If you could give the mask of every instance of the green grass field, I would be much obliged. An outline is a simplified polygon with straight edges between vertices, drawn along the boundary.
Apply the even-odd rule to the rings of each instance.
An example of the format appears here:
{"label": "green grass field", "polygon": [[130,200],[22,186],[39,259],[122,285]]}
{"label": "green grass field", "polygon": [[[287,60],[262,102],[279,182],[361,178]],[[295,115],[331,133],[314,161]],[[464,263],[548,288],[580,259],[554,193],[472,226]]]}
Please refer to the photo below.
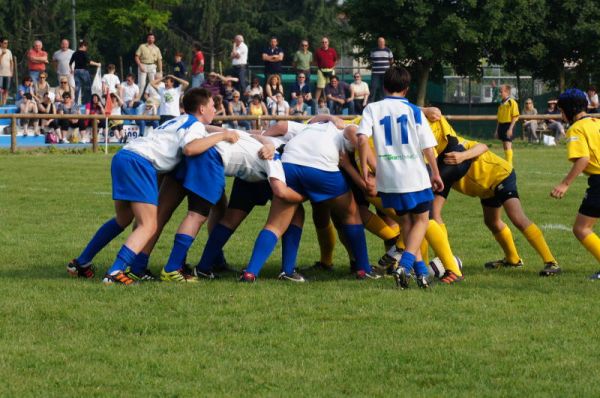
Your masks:
{"label": "green grass field", "polygon": [[[523,236],[513,229],[517,245],[527,267],[521,270],[484,271],[483,262],[502,257],[501,250],[483,224],[479,201],[452,193],[444,213],[454,251],[463,259],[467,280],[458,286],[436,286],[429,291],[398,291],[391,279],[358,282],[348,276],[348,262],[340,244],[336,249],[336,275],[299,286],[276,281],[280,260],[280,250],[270,259],[257,284],[238,284],[233,277],[189,286],[155,283],[125,288],[103,286],[100,282],[69,279],[65,271],[66,262],[77,255],[100,224],[112,216],[109,156],[89,154],[0,154],[0,396],[334,396],[598,396],[600,389],[598,330],[600,285],[585,278],[599,267],[569,231],[587,183],[581,176],[562,201],[555,201],[547,194],[569,169],[564,149],[518,145],[514,155],[525,212],[541,227],[565,274],[552,280],[536,276],[542,264]],[[225,246],[229,262],[240,268],[249,258],[253,242],[266,217],[266,209],[258,209]],[[151,270],[158,271],[168,255],[176,225],[183,215],[181,208],[166,230],[151,259]],[[308,266],[318,259],[318,248],[311,220],[305,226],[298,266]],[[117,239],[95,258],[100,275],[107,269],[123,240]],[[374,263],[383,253],[383,245],[369,236],[370,259]],[[198,260],[207,234],[203,230],[188,259]]]}

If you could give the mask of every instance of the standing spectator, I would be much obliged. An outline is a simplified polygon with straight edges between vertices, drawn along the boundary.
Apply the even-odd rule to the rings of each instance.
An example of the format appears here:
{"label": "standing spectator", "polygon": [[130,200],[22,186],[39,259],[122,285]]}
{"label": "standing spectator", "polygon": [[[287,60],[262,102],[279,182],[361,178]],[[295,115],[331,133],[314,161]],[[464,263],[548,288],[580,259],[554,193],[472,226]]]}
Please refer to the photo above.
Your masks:
{"label": "standing spectator", "polygon": [[[528,142],[538,141],[537,131],[538,125],[537,120],[530,120],[524,119],[523,128],[524,135],[528,137]],[[538,115],[537,109],[533,106],[533,102],[531,98],[527,98],[525,102],[525,106],[522,113],[524,115]]]}
{"label": "standing spectator", "polygon": [[[25,114],[38,113],[38,109],[36,101],[33,96],[29,93],[25,93],[19,107],[19,113]],[[34,136],[38,136],[39,134],[38,119],[21,119],[22,123],[23,131],[23,136],[28,136],[28,127],[33,128]]]}
{"label": "standing spectator", "polygon": [[17,89],[15,105],[19,108],[25,94],[29,94],[33,97],[35,94],[32,77],[28,76],[25,76],[22,81],[22,83]]}
{"label": "standing spectator", "polygon": [[28,50],[27,55],[29,75],[36,83],[39,79],[40,73],[46,70],[46,66],[49,62],[47,52],[43,51],[43,43],[39,40],[34,40],[32,48]]}
{"label": "standing spectator", "polygon": [[75,86],[73,75],[71,74],[70,63],[71,58],[74,52],[70,47],[70,42],[66,39],[62,39],[60,45],[60,49],[53,54],[52,59],[53,66],[57,74],[57,79],[59,80],[63,77],[68,77],[70,86]]}
{"label": "standing spectator", "polygon": [[246,87],[245,91],[244,96],[248,104],[249,103],[250,103],[252,99],[255,95],[259,96],[261,100],[264,98],[264,92],[263,88],[260,84],[260,83],[259,79],[255,77],[252,81],[251,84]]}
{"label": "standing spectator", "polygon": [[338,60],[338,55],[334,48],[329,47],[329,40],[327,37],[323,37],[321,41],[321,47],[315,51],[315,59],[317,66],[317,81],[316,98],[318,102],[324,88],[330,81],[331,77],[335,75],[335,66]]}
{"label": "standing spectator", "polygon": [[377,47],[370,52],[371,74],[371,93],[372,101],[378,101],[383,98],[383,77],[385,72],[393,64],[393,55],[391,50],[386,47],[385,39],[383,37],[379,37],[377,41]]}
{"label": "standing spectator", "polygon": [[299,50],[295,52],[292,64],[294,68],[297,75],[304,74],[306,78],[306,83],[310,85],[310,80],[311,72],[310,67],[313,62],[313,55],[311,51],[309,51],[309,42],[306,40],[302,40],[300,44]]}
{"label": "standing spectator", "polygon": [[271,115],[280,116],[285,116],[289,115],[290,111],[290,107],[288,102],[284,100],[283,94],[278,92],[275,96],[275,102],[272,104],[271,109]]}
{"label": "standing spectator", "polygon": [[[566,137],[564,126],[560,120],[551,119],[546,121],[547,122],[546,127],[554,133],[555,138],[557,142],[561,139]],[[557,106],[557,100],[548,100],[548,107],[546,113],[550,115],[561,115],[561,111]]]}
{"label": "standing spectator", "polygon": [[495,135],[498,138],[502,141],[506,160],[512,167],[513,161],[512,141],[514,134],[514,127],[519,116],[519,111],[517,101],[511,97],[511,86],[506,84],[500,86],[500,93],[502,100],[498,107],[497,118],[497,125]]}
{"label": "standing spectator", "polygon": [[58,103],[63,102],[63,98],[65,93],[67,93],[71,96],[69,97],[71,100],[75,97],[76,93],[75,88],[71,87],[69,83],[67,77],[62,77],[59,82],[59,86],[56,89],[56,97],[55,101]]}
{"label": "standing spectator", "polygon": [[130,115],[133,114],[137,114],[137,108],[140,104],[139,99],[140,95],[139,86],[135,83],[133,74],[128,74],[126,77],[125,84],[122,85],[122,91],[123,95],[122,98],[124,103],[123,106],[123,112]]}
{"label": "standing spectator", "polygon": [[362,76],[358,73],[354,73],[354,82],[349,85],[351,90],[354,103],[354,109],[357,115],[362,115],[363,108],[367,105],[370,93],[368,85],[362,81]]}
{"label": "standing spectator", "polygon": [[238,34],[234,39],[232,52],[231,52],[230,56],[232,60],[232,64],[234,71],[234,76],[238,78],[238,83],[236,86],[240,92],[246,88],[246,76],[247,72],[248,52],[248,48],[244,41],[243,36]]}
{"label": "standing spectator", "polygon": [[194,43],[194,54],[192,64],[192,88],[196,88],[201,86],[204,81],[204,67],[205,63],[204,60],[204,56],[200,48],[199,43]]}
{"label": "standing spectator", "polygon": [[300,97],[302,97],[304,106],[309,106],[314,107],[313,100],[309,84],[303,71],[298,73],[296,81],[292,87],[290,96],[291,100],[291,106],[293,107]]}
{"label": "standing spectator", "polygon": [[[187,80],[186,78],[187,74],[187,70],[185,64],[182,59],[183,54],[180,52],[176,52],[174,58],[173,75],[178,78],[181,79]],[[175,87],[179,87],[179,83],[177,80],[175,83]]]}
{"label": "standing spectator", "polygon": [[282,62],[284,58],[284,53],[282,49],[278,47],[278,41],[276,37],[272,37],[270,40],[270,45],[264,49],[262,55],[262,59],[264,62],[264,68],[265,78],[268,82],[269,77],[274,74],[282,74]]}
{"label": "standing spectator", "polygon": [[122,97],[122,92],[121,83],[119,77],[115,73],[117,67],[113,64],[109,64],[107,67],[107,73],[102,76],[102,92],[106,93],[108,89],[108,93],[117,93]]}
{"label": "standing spectator", "polygon": [[[228,104],[229,114],[232,115],[239,116],[246,115],[246,108],[244,104],[240,99],[240,92],[236,90],[233,94],[233,100]],[[241,127],[247,130],[251,129],[249,121],[245,120],[241,120],[239,121],[233,121],[233,127],[236,128]]]}
{"label": "standing spectator", "polygon": [[5,105],[7,101],[11,83],[12,78],[14,74],[14,64],[12,52],[8,48],[8,39],[3,37],[4,38],[0,38],[0,104]]}
{"label": "standing spectator", "polygon": [[332,76],[329,83],[325,88],[325,95],[330,113],[336,115],[342,114],[343,109],[347,108],[350,115],[354,114],[354,104],[350,89],[348,84],[344,82],[340,82],[338,76]]}
{"label": "standing spectator", "polygon": [[75,87],[75,95],[74,99],[76,103],[86,103],[90,101],[91,91],[91,78],[88,70],[88,66],[93,66],[100,67],[100,63],[89,60],[87,52],[88,46],[87,42],[84,40],[80,40],[78,46],[78,50],[74,52],[69,63],[74,75]]}
{"label": "standing spectator", "polygon": [[267,83],[265,87],[265,91],[267,107],[270,109],[272,106],[272,104],[277,101],[275,97],[278,93],[283,95],[284,91],[283,86],[281,83],[280,75],[275,74],[268,77]]}
{"label": "standing spectator", "polygon": [[[70,140],[73,144],[79,142],[79,130],[85,128],[83,120],[77,119],[59,119],[60,131],[59,139],[63,143],[68,143]],[[64,92],[62,95],[62,102],[57,107],[58,114],[71,115],[79,115],[80,111],[79,106],[74,102],[70,92]],[[69,128],[73,129],[69,136]]]}
{"label": "standing spectator", "polygon": [[587,113],[597,113],[598,111],[599,105],[599,101],[597,93],[595,86],[591,85],[590,85],[587,90],[585,95],[588,102],[587,111]]}
{"label": "standing spectator", "polygon": [[160,49],[155,44],[155,35],[152,33],[148,33],[146,37],[147,41],[139,46],[135,54],[135,61],[138,66],[138,83],[141,89],[145,91],[146,83],[146,78],[150,82],[156,79],[156,73],[162,73],[162,57]]}
{"label": "standing spectator", "polygon": [[[160,125],[161,124],[180,115],[180,99],[189,83],[172,75],[168,75],[163,79],[156,79],[150,83],[158,92],[160,96],[160,107],[159,105]],[[174,83],[177,82],[181,83],[179,87],[175,87]],[[159,85],[164,81],[164,87]]]}

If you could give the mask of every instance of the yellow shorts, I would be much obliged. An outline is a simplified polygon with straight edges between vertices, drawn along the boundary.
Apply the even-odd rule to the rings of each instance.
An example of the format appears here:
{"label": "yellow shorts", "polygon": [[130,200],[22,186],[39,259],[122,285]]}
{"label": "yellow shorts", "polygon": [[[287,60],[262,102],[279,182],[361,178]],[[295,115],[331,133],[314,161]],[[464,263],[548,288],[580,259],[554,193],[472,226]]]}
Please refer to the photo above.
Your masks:
{"label": "yellow shorts", "polygon": [[[322,89],[329,83],[330,79],[330,77],[334,75],[335,75],[335,70],[331,68],[324,68],[322,69],[318,69],[317,72],[317,85],[316,83],[317,88],[321,88]],[[331,72],[331,74],[328,78],[323,74],[323,70],[325,72]]]}

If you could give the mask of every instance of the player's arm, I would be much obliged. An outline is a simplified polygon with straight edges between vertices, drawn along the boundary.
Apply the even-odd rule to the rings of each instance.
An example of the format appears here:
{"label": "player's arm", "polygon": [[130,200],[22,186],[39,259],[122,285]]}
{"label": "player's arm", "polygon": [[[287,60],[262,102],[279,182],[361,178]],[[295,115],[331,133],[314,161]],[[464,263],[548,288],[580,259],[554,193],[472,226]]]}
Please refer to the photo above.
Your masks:
{"label": "player's arm", "polygon": [[512,137],[514,127],[519,118],[519,116],[518,115],[511,117],[511,123],[507,132],[507,136],[510,137]]}
{"label": "player's arm", "polygon": [[434,191],[439,192],[444,189],[444,185],[440,175],[436,160],[435,153],[433,148],[423,148],[423,153],[431,169],[431,181],[432,187]]}
{"label": "player's arm", "polygon": [[261,143],[264,146],[259,150],[258,155],[260,159],[268,160],[272,160],[274,156],[276,150],[274,146],[271,141],[267,138],[263,136],[259,135],[252,135],[252,137]]}
{"label": "player's arm", "polygon": [[369,144],[369,140],[367,136],[363,134],[359,134],[357,137],[357,147],[359,154],[360,165],[362,173],[362,177],[366,183],[369,179],[369,169],[374,173],[376,172],[376,162],[373,162],[374,158],[371,148]]}
{"label": "player's arm", "polygon": [[441,110],[439,108],[435,107],[422,107],[420,108],[426,117],[430,122],[435,122],[440,120],[442,116]]}
{"label": "player's arm", "polygon": [[452,165],[457,165],[462,163],[465,161],[475,158],[488,151],[489,149],[487,145],[481,143],[477,143],[476,145],[469,149],[463,152],[450,152],[446,153],[444,159],[444,163]]}
{"label": "player's arm", "polygon": [[343,119],[333,115],[317,115],[308,120],[308,124],[327,122],[333,122],[336,126],[339,129],[343,129],[345,128],[345,124],[343,120]]}
{"label": "player's arm", "polygon": [[211,134],[206,137],[194,139],[183,147],[183,154],[186,156],[192,156],[200,154],[206,151],[223,140],[230,143],[234,143],[238,141],[239,137],[238,133],[234,131],[226,131],[224,132]]}
{"label": "player's arm", "polygon": [[282,181],[278,179],[272,177],[268,179],[274,196],[287,202],[292,203],[302,203],[305,199],[304,197],[289,187]]}
{"label": "player's arm", "polygon": [[571,169],[564,179],[557,185],[553,189],[550,195],[555,198],[559,199],[563,198],[567,191],[569,187],[579,174],[580,174],[584,171],[587,166],[589,162],[589,157],[581,157],[574,160],[573,164]]}

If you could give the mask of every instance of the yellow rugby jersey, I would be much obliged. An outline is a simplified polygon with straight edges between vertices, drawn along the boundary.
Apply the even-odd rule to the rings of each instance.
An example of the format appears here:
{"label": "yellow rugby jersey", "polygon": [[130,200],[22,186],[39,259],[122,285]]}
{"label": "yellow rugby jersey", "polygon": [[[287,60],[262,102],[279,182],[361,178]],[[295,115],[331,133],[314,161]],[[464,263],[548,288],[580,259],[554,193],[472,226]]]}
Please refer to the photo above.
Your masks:
{"label": "yellow rugby jersey", "polygon": [[442,116],[440,120],[435,122],[429,122],[431,129],[438,144],[435,148],[436,156],[444,151],[444,150],[448,144],[447,136],[452,136],[457,137],[457,134],[444,116]]}
{"label": "yellow rugby jersey", "polygon": [[498,108],[497,119],[498,123],[510,123],[513,117],[520,115],[517,102],[513,98],[508,98],[506,101],[502,101]]}
{"label": "yellow rugby jersey", "polygon": [[574,161],[579,158],[585,157],[589,157],[589,163],[583,172],[588,175],[595,175],[600,174],[600,120],[592,117],[585,117],[575,122],[568,130],[566,134],[567,138],[567,156],[570,161]]}

